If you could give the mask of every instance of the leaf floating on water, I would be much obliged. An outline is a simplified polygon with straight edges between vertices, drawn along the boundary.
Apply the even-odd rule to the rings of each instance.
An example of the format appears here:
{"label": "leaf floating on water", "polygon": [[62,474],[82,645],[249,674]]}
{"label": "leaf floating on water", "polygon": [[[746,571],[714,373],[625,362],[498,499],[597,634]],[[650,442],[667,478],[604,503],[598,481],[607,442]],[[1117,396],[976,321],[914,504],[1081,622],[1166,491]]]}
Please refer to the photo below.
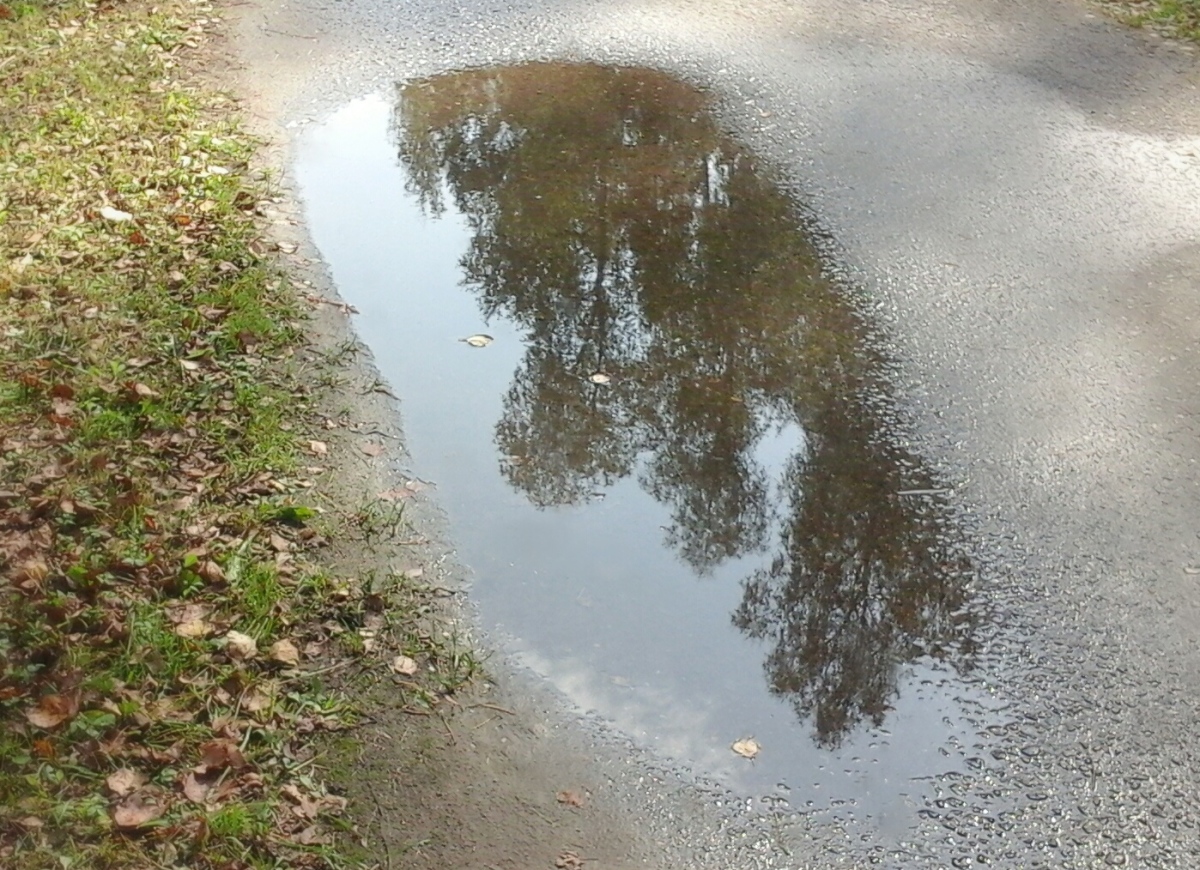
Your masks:
{"label": "leaf floating on water", "polygon": [[611,378],[608,374],[601,372],[596,372],[589,377],[589,379],[592,383],[604,385],[611,382]]}
{"label": "leaf floating on water", "polygon": [[472,347],[479,348],[486,347],[495,340],[492,336],[484,334],[477,334],[468,337],[462,340]]}
{"label": "leaf floating on water", "polygon": [[732,744],[731,749],[737,754],[745,758],[752,759],[758,755],[761,749],[760,743],[750,737],[738,740]]}

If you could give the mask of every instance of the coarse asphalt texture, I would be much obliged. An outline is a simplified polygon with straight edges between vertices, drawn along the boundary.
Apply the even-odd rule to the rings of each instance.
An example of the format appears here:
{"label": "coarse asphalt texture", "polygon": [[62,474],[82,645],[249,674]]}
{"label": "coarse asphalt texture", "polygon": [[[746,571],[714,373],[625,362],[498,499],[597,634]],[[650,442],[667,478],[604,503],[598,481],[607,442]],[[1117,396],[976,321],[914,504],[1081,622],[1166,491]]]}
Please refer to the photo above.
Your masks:
{"label": "coarse asphalt texture", "polygon": [[[1200,60],[1194,49],[1123,28],[1073,0],[797,0],[793,3],[666,0],[447,2],[443,0],[256,0],[238,12],[239,85],[262,120],[290,134],[359,95],[388,92],[397,80],[459,68],[552,59],[655,67],[712,91],[726,127],[774,165],[831,240],[846,280],[875,312],[889,343],[907,438],[955,489],[960,521],[974,543],[979,595],[993,615],[974,681],[999,712],[981,723],[968,767],[913,783],[911,823],[848,825],[763,809],[739,795],[735,820],[727,796],[676,782],[669,800],[644,794],[667,780],[617,758],[625,749],[588,749],[621,799],[605,835],[625,841],[627,858],[594,866],[799,867],[851,866],[1194,867],[1200,860],[1200,472]],[[594,739],[557,720],[542,733],[576,748]],[[459,866],[493,866],[477,856]]]}

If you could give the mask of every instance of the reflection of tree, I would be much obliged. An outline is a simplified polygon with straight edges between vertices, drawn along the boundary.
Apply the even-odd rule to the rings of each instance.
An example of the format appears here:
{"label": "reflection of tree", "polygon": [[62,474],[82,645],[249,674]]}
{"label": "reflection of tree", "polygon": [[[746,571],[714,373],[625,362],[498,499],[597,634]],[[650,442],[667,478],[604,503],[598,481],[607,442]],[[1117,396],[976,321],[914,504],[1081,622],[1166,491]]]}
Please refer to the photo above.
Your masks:
{"label": "reflection of tree", "polygon": [[[968,626],[954,622],[964,605],[960,565],[949,563],[933,502],[896,493],[928,484],[915,458],[889,443],[879,414],[880,360],[865,348],[863,321],[827,281],[787,198],[757,174],[753,158],[718,132],[698,91],[654,72],[585,66],[535,64],[443,76],[403,87],[397,118],[399,147],[414,193],[436,214],[450,197],[473,231],[463,273],[486,315],[507,317],[525,329],[528,350],[507,394],[496,434],[506,478],[539,506],[570,505],[633,473],[646,491],[672,511],[666,540],[697,572],[767,548],[783,500],[779,556],[745,581],[745,599],[734,620],[744,631],[774,643],[766,665],[772,688],[791,699],[800,715],[814,715],[820,740],[834,741],[862,718],[880,722],[895,689],[899,666],[933,649],[961,650]],[[764,465],[758,451],[768,434],[788,425],[804,429],[804,443],[781,471]]]}

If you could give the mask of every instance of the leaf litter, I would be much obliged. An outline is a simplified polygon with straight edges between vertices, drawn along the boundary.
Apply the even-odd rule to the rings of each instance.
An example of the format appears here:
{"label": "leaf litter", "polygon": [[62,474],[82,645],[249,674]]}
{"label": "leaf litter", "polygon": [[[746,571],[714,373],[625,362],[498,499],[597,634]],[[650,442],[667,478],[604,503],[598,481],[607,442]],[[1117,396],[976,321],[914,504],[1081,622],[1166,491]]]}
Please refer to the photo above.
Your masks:
{"label": "leaf litter", "polygon": [[[0,674],[0,867],[133,866],[344,868],[354,863],[330,845],[330,820],[347,806],[321,783],[312,736],[352,726],[354,709],[313,677],[351,661],[412,676],[414,704],[428,711],[470,675],[469,656],[440,657],[435,639],[418,634],[399,644],[369,579],[328,577],[315,558],[329,535],[368,540],[357,520],[332,520],[304,504],[304,463],[328,459],[327,418],[315,414],[314,389],[291,374],[307,310],[270,257],[262,205],[270,194],[247,170],[254,147],[215,99],[180,79],[215,21],[206,2],[67,3],[0,6],[0,117],[37,119],[37,123],[0,125],[0,385]],[[400,648],[416,653],[437,674],[426,688],[412,657],[395,668]],[[111,74],[118,44],[121,76]]]}

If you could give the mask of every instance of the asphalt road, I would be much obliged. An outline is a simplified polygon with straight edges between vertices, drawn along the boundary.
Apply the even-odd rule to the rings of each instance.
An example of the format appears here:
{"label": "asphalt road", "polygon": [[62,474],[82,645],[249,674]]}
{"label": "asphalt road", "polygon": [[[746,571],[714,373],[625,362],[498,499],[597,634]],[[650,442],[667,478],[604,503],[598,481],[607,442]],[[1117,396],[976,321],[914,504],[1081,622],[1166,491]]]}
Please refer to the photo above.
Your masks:
{"label": "asphalt road", "polygon": [[280,120],[299,126],[362,94],[385,91],[399,78],[470,66],[551,58],[657,67],[713,91],[728,129],[773,163],[833,241],[833,256],[879,318],[897,363],[895,377],[912,444],[951,481],[980,572],[976,590],[993,615],[975,682],[1003,714],[981,725],[976,768],[915,785],[911,827],[844,832],[843,839],[815,841],[802,820],[783,824],[754,849],[752,861],[763,866],[859,865],[869,860],[888,866],[1194,867],[1200,860],[1200,386],[1200,61],[1196,52],[1112,24],[1087,5],[1053,0],[802,0],[779,2],[415,2],[293,0],[258,5],[245,19],[248,69],[271,70],[270,92]]}

